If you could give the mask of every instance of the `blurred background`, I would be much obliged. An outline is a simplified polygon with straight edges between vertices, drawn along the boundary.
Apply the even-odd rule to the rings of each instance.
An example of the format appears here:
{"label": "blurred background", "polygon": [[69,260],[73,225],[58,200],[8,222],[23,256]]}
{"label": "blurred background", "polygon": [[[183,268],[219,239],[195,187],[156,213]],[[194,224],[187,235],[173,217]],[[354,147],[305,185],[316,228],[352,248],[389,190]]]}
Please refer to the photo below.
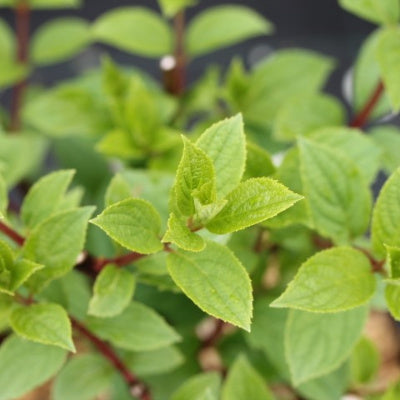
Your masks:
{"label": "blurred background", "polygon": [[[244,1],[226,0],[200,0],[197,6],[190,9],[187,16],[188,20],[201,9],[216,5],[225,3],[246,5],[258,11],[274,23],[276,29],[274,35],[258,38],[200,58],[190,65],[189,74],[189,80],[193,80],[200,75],[206,65],[213,63],[226,66],[234,55],[241,54],[249,67],[275,49],[291,47],[302,47],[318,51],[336,58],[338,65],[328,84],[328,91],[336,95],[341,95],[342,79],[345,73],[350,67],[363,40],[374,29],[374,25],[368,23],[346,12],[338,6],[337,0],[271,0],[267,1],[251,0]],[[61,79],[76,75],[76,73],[99,64],[99,60],[105,49],[111,54],[116,61],[123,63],[135,65],[146,70],[157,78],[160,74],[157,60],[139,58],[99,44],[95,44],[71,61],[53,66],[38,68],[33,79],[37,83],[50,84]],[[85,19],[92,21],[109,9],[121,6],[141,5],[158,9],[157,0],[85,0],[81,9],[71,9],[52,11],[36,10],[32,16],[32,32],[42,23],[53,18],[63,16],[79,16]],[[10,24],[14,24],[12,10],[0,8],[0,17],[6,19]]]}

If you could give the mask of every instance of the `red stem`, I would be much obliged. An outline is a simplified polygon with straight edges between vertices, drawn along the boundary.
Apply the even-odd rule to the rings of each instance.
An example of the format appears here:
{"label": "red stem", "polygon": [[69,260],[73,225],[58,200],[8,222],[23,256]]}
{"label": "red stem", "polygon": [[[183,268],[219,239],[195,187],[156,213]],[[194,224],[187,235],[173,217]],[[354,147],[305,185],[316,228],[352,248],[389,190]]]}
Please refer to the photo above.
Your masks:
{"label": "red stem", "polygon": [[21,235],[11,228],[2,222],[0,222],[0,231],[2,232],[11,239],[17,244],[21,246],[24,244],[25,240],[25,238],[21,236]]}
{"label": "red stem", "polygon": [[382,81],[380,81],[377,86],[372,95],[365,105],[363,109],[358,113],[350,124],[351,127],[358,128],[362,127],[367,123],[369,118],[375,107],[379,101],[384,92],[384,85]]}
{"label": "red stem", "polygon": [[129,387],[132,395],[142,400],[151,400],[151,395],[146,385],[137,378],[129,369],[110,346],[105,342],[100,339],[91,332],[82,324],[74,318],[71,318],[72,326],[90,341],[98,350],[114,367],[121,375],[126,383]]}
{"label": "red stem", "polygon": [[120,267],[127,265],[144,257],[146,255],[134,252],[133,252],[124,255],[113,258],[101,258],[95,259],[93,260],[92,269],[96,271],[97,272],[101,271],[107,264],[114,264]]}
{"label": "red stem", "polygon": [[[22,64],[27,64],[29,60],[30,16],[30,10],[29,5],[25,0],[20,0],[15,9],[16,30],[17,40],[17,61]],[[27,79],[24,79],[17,83],[13,89],[11,109],[11,122],[10,127],[11,131],[16,131],[20,129],[21,125],[21,118],[20,118],[22,102],[27,83]]]}

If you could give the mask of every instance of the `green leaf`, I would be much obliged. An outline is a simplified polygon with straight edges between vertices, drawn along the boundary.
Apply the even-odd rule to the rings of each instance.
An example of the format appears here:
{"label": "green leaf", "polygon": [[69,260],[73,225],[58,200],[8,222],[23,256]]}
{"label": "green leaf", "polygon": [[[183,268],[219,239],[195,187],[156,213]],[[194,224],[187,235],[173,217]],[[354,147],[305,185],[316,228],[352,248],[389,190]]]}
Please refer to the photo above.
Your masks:
{"label": "green leaf", "polygon": [[71,170],[64,170],[51,173],[40,179],[32,186],[24,199],[21,210],[21,217],[23,222],[31,229],[52,215],[58,208],[67,189],[71,182],[75,172]]}
{"label": "green leaf", "polygon": [[398,382],[394,384],[393,384],[386,392],[382,398],[381,400],[397,400],[397,399],[400,395],[400,383]]}
{"label": "green leaf", "polygon": [[176,15],[179,11],[183,10],[186,8],[197,4],[197,0],[158,0],[158,2],[162,11],[164,15],[168,17],[172,17]]}
{"label": "green leaf", "polygon": [[246,153],[246,141],[244,133],[243,121],[242,116],[239,114],[235,116],[216,123],[206,130],[200,137],[197,142],[198,147],[204,151],[210,158],[215,166],[217,195],[222,198],[238,185],[242,178],[245,169]]}
{"label": "green leaf", "polygon": [[359,251],[349,247],[335,247],[316,254],[303,263],[295,277],[282,295],[270,305],[274,307],[286,307],[315,312],[335,312],[342,311],[357,307],[367,302],[374,295],[375,285],[375,279],[371,271],[370,263],[367,257]]}
{"label": "green leaf", "polygon": [[112,239],[122,246],[130,250],[145,254],[150,254],[160,251],[163,247],[158,236],[161,225],[160,216],[151,204],[146,200],[129,198],[114,204],[108,207],[99,215],[90,222],[96,225],[106,232]]}
{"label": "green leaf", "polygon": [[26,281],[36,272],[44,268],[44,266],[23,258],[19,258],[21,259],[16,260],[13,265],[10,269],[11,274],[10,278],[9,291],[14,292]]}
{"label": "green leaf", "polygon": [[100,317],[111,317],[120,314],[128,305],[132,299],[135,287],[135,279],[132,273],[124,269],[119,268],[113,265],[109,265],[102,269],[100,273],[97,277],[93,289],[94,293],[89,305],[88,314]]}
{"label": "green leaf", "polygon": [[129,185],[126,181],[120,174],[116,174],[111,180],[107,188],[105,196],[105,203],[106,207],[119,202],[128,198],[132,197],[133,195],[132,191]]}
{"label": "green leaf", "polygon": [[32,341],[44,344],[52,345],[63,348],[70,351],[75,352],[75,347],[72,338],[71,324],[67,314],[63,308],[56,304],[47,303],[45,304],[34,304],[27,307],[18,307],[10,314],[10,322],[13,329],[19,336]]}
{"label": "green leaf", "polygon": [[319,145],[303,138],[299,143],[303,189],[303,193],[309,204],[309,209],[313,223],[319,233],[332,239],[339,244],[347,243],[352,238],[362,235],[368,227],[371,204],[371,195],[365,182],[355,163],[350,159],[327,147]]}
{"label": "green leaf", "polygon": [[197,15],[191,22],[188,28],[186,43],[189,54],[194,57],[220,49],[254,37],[271,33],[273,29],[273,25],[262,16],[251,9],[247,7],[236,5],[220,5],[222,6],[211,7]]}
{"label": "green leaf", "polygon": [[93,207],[84,207],[55,214],[38,225],[31,231],[26,240],[22,251],[23,257],[38,264],[44,265],[46,267],[34,274],[28,282],[30,287],[36,292],[50,281],[49,280],[62,276],[72,269],[75,264],[78,257],[84,246],[88,221],[94,209]]}
{"label": "green leaf", "polygon": [[380,356],[378,351],[376,347],[373,342],[366,338],[362,337],[357,344],[354,349],[350,360],[351,376],[352,382],[358,385],[368,383],[373,379],[377,372],[380,365]]}
{"label": "green leaf", "polygon": [[175,391],[171,397],[171,400],[205,400],[203,396],[208,392],[211,392],[212,397],[210,398],[214,400],[218,398],[220,388],[221,380],[220,376],[214,372],[209,372],[196,375],[192,377],[180,386],[176,392]]}
{"label": "green leaf", "polygon": [[311,135],[311,139],[332,149],[339,152],[348,157],[357,165],[360,172],[368,183],[373,183],[380,168],[380,162],[381,152],[374,142],[360,130],[340,127],[333,128],[327,128],[316,131]]}
{"label": "green leaf", "polygon": [[275,172],[275,167],[272,161],[270,154],[265,150],[261,147],[252,142],[247,141],[247,152],[246,165],[244,175],[244,179],[263,177],[271,175]]}
{"label": "green leaf", "polygon": [[58,372],[65,360],[67,354],[65,350],[24,340],[15,335],[11,335],[2,344],[0,348],[0,388],[1,386],[0,400],[9,400],[19,398],[26,393],[41,385]]}
{"label": "green leaf", "polygon": [[[354,110],[357,114],[364,108],[373,95],[381,79],[381,73],[379,65],[376,59],[376,51],[382,30],[379,29],[368,36],[362,46],[353,69],[353,104]],[[370,119],[374,119],[390,112],[391,108],[387,94],[383,93],[370,115]]]}
{"label": "green leaf", "polygon": [[172,279],[197,306],[207,313],[249,331],[252,312],[252,291],[250,279],[241,263],[228,248],[213,242],[207,242],[207,246],[203,251],[195,253],[181,250],[168,255],[167,266]]}
{"label": "green leaf", "polygon": [[270,392],[267,388],[266,384],[262,378],[244,356],[240,356],[229,370],[228,375],[222,390],[222,400],[273,400],[272,394]]}
{"label": "green leaf", "polygon": [[253,178],[243,182],[226,197],[227,203],[222,209],[206,226],[211,232],[221,234],[237,231],[261,222],[274,216],[290,207],[303,197],[293,192],[292,192],[283,185],[270,178]]}
{"label": "green leaf", "polygon": [[19,64],[12,61],[4,60],[0,65],[0,88],[4,88],[12,85],[18,82],[23,80],[28,75],[29,71],[29,67],[23,64]]}
{"label": "green leaf", "polygon": [[204,249],[206,244],[203,238],[190,230],[181,219],[177,217],[174,213],[171,213],[170,217],[168,221],[168,229],[164,236],[162,240],[165,244],[166,243],[170,242],[175,244],[179,247],[185,250],[192,251],[200,251]]}
{"label": "green leaf", "polygon": [[400,80],[397,73],[398,67],[400,63],[400,28],[388,29],[381,34],[378,43],[376,53],[376,58],[380,67],[381,72],[384,85],[393,109],[396,112],[400,110]]}
{"label": "green leaf", "polygon": [[76,8],[80,7],[81,3],[81,0],[30,0],[30,6],[31,6],[36,9],[48,9],[69,8]]}
{"label": "green leaf", "polygon": [[400,218],[400,168],[394,172],[386,182],[379,194],[377,201],[375,205],[372,220],[372,242],[375,249],[380,255],[385,256],[385,245],[393,247],[400,247],[400,225],[397,223]]}
{"label": "green leaf", "polygon": [[384,126],[378,126],[373,128],[369,133],[369,137],[373,140],[376,147],[381,149],[381,162],[386,173],[389,174],[393,173],[400,165],[400,154],[397,150],[400,146],[400,131],[398,127],[390,125]]}
{"label": "green leaf", "polygon": [[0,175],[0,219],[3,218],[5,213],[6,213],[8,206],[8,191],[6,183],[1,174]]}
{"label": "green leaf", "polygon": [[107,12],[94,22],[93,29],[93,37],[100,41],[118,48],[125,51],[149,57],[159,57],[172,52],[172,36],[170,27],[155,13],[149,9],[141,7],[120,7]]}
{"label": "green leaf", "polygon": [[306,136],[312,132],[323,127],[330,126],[336,126],[343,125],[345,118],[345,110],[341,103],[334,97],[322,94],[315,94],[305,97],[306,96],[297,97],[286,103],[279,111],[274,126],[274,134],[276,138],[285,141],[290,141],[295,140],[297,136]]}
{"label": "green leaf", "polygon": [[389,277],[392,279],[399,279],[400,277],[400,248],[396,247],[386,246],[387,255],[386,260],[389,267]]}
{"label": "green leaf", "polygon": [[325,57],[313,52],[299,49],[277,51],[272,57],[268,57],[265,61],[259,63],[251,75],[248,83],[246,92],[241,97],[239,106],[243,113],[246,121],[263,126],[270,127],[282,106],[295,96],[306,96],[317,92],[321,89],[334,66],[332,59]]}
{"label": "green leaf", "polygon": [[15,49],[16,45],[15,42],[15,38],[13,32],[7,23],[0,18],[0,59],[4,60],[9,61],[13,60],[15,56]]}
{"label": "green leaf", "polygon": [[325,314],[311,313],[295,310],[290,311],[285,330],[285,352],[293,383],[296,385],[309,380],[328,373],[334,370],[344,362],[349,355],[360,337],[366,321],[367,313],[367,308],[363,307],[348,311],[334,314]]}
{"label": "green leaf", "polygon": [[100,318],[92,317],[88,318],[88,326],[92,331],[103,339],[108,340],[116,346],[127,350],[138,351],[148,351],[158,349],[180,341],[180,337],[155,311],[144,305],[133,301],[120,315],[110,318]]}
{"label": "green leaf", "polygon": [[176,179],[174,187],[175,202],[178,209],[183,215],[190,216],[194,214],[195,210],[194,198],[197,198],[201,204],[208,204],[214,201],[216,196],[215,179],[215,173],[213,164],[210,158],[198,147],[182,136],[184,147],[183,154],[177,170]]}
{"label": "green leaf", "polygon": [[46,65],[64,61],[78,54],[90,42],[90,36],[89,25],[84,19],[68,17],[55,19],[43,25],[36,31],[32,41],[32,59],[35,64],[42,65]]}
{"label": "green leaf", "polygon": [[113,373],[112,365],[104,358],[96,354],[84,354],[72,358],[57,377],[54,383],[53,392],[54,400],[91,400],[106,390],[110,386]]}
{"label": "green leaf", "polygon": [[345,9],[355,14],[360,17],[372,22],[379,24],[394,24],[399,20],[400,16],[400,6],[398,0],[339,0],[339,4]]}
{"label": "green leaf", "polygon": [[386,303],[390,313],[393,317],[395,320],[400,321],[400,286],[397,281],[394,283],[388,283],[385,289],[385,295]]}

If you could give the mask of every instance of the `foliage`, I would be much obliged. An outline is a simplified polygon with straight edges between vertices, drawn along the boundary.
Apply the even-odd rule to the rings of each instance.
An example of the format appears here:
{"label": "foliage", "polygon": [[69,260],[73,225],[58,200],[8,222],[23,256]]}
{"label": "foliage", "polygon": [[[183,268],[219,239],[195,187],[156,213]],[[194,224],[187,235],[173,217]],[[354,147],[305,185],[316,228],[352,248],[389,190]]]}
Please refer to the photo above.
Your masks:
{"label": "foliage", "polygon": [[[159,0],[160,12],[134,5],[110,10],[91,23],[71,16],[46,22],[27,37],[30,13],[37,9],[78,8],[78,0],[0,0],[0,7],[11,7],[18,21],[16,33],[0,19],[0,89],[12,88],[13,108],[0,116],[0,335],[0,400],[14,400],[50,380],[53,400],[90,400],[97,396],[121,400],[260,400],[285,399],[338,400],[345,393],[371,394],[381,360],[374,343],[363,336],[366,320],[378,304],[400,321],[400,130],[379,118],[400,111],[400,6],[398,0],[338,0],[341,7],[379,26],[364,42],[352,70],[354,118],[347,123],[345,104],[322,90],[336,64],[330,57],[303,49],[281,49],[248,70],[241,58],[234,58],[225,73],[213,65],[190,87],[184,82],[187,69],[197,58],[242,41],[273,33],[273,23],[243,5],[219,5],[196,13],[196,0]],[[164,80],[161,84],[140,69],[118,65],[106,55],[100,66],[50,88],[29,87],[28,80],[34,70],[73,59],[96,42],[142,57],[160,59]],[[398,399],[399,386],[395,382],[370,399]],[[193,6],[194,16],[185,23],[185,10]],[[378,191],[378,173],[389,178]]]}

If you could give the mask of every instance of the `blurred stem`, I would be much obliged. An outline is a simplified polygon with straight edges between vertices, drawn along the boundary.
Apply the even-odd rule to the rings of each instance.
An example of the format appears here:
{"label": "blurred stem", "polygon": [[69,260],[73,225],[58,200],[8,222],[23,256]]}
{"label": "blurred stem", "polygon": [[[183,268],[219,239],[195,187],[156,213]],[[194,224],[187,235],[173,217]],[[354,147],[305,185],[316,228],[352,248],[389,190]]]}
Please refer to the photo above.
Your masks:
{"label": "blurred stem", "polygon": [[[16,33],[17,39],[17,62],[21,64],[27,64],[29,60],[30,17],[31,11],[28,2],[25,0],[20,0],[15,8]],[[23,98],[28,80],[24,79],[14,86],[12,95],[11,112],[11,116],[10,131],[18,131],[21,126],[21,117],[20,117]]]}
{"label": "blurred stem", "polygon": [[176,15],[174,20],[175,40],[175,57],[176,61],[175,78],[175,95],[179,95],[183,94],[185,88],[186,80],[186,58],[184,41],[185,37],[185,15],[183,10]]}
{"label": "blurred stem", "polygon": [[378,103],[380,99],[384,92],[384,85],[382,81],[379,82],[371,96],[366,103],[361,111],[355,116],[353,120],[350,124],[351,127],[356,128],[362,128],[368,121],[375,107]]}

